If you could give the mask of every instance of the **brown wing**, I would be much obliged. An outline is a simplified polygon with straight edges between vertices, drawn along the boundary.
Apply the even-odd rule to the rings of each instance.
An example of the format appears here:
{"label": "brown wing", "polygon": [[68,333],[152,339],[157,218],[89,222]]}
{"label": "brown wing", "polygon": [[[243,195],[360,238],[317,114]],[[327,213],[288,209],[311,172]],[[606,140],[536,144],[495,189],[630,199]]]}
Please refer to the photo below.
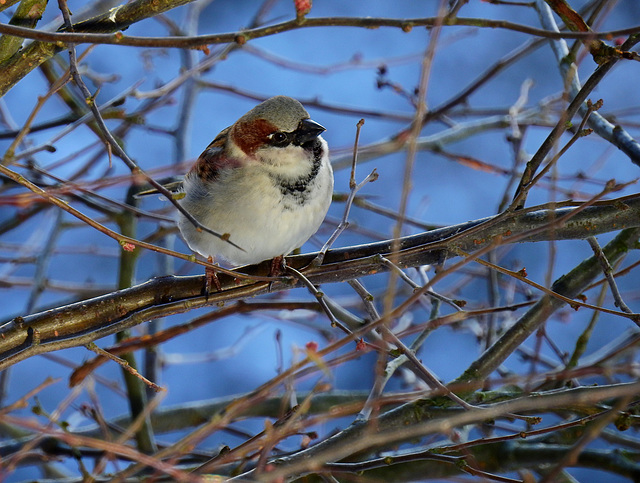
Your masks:
{"label": "brown wing", "polygon": [[[186,176],[191,176],[195,175],[202,176],[203,180],[211,181],[216,179],[219,168],[223,164],[228,164],[221,161],[224,148],[230,126],[219,133],[216,137],[199,157]],[[182,191],[182,179],[171,178],[161,181],[162,185],[171,192],[175,194]],[[136,198],[160,193],[156,188],[143,190],[136,194]]]}
{"label": "brown wing", "polygon": [[213,141],[208,146],[199,157],[190,170],[187,176],[197,176],[203,181],[214,181],[218,178],[219,172],[222,168],[235,167],[239,166],[239,164],[225,155],[225,147],[229,131],[232,127],[228,127],[219,133]]}

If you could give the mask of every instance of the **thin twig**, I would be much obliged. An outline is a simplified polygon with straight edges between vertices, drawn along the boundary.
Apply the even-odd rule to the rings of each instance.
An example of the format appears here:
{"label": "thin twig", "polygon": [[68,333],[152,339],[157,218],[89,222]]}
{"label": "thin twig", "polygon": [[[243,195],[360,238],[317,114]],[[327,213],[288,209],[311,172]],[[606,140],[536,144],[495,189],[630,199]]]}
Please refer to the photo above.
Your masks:
{"label": "thin twig", "polygon": [[539,173],[533,177],[531,181],[522,186],[507,210],[511,210],[515,209],[523,204],[530,189],[538,183],[577,140],[592,133],[591,129],[583,129],[591,114],[602,106],[602,99],[594,103],[587,101],[588,107],[584,115],[578,128],[567,143],[551,159]]}
{"label": "thin twig", "polygon": [[378,176],[375,169],[360,183],[356,185],[355,176],[355,172],[357,160],[357,150],[361,127],[364,125],[364,119],[361,119],[357,124],[356,136],[354,144],[350,182],[349,181],[350,192],[345,204],[345,211],[342,219],[338,226],[329,239],[323,246],[312,263],[313,267],[321,265],[327,252],[339,236],[349,225],[348,219],[351,207],[356,194],[362,187],[368,183],[376,180]]}
{"label": "thin twig", "polygon": [[119,357],[114,355],[109,352],[102,349],[94,343],[92,342],[84,346],[88,349],[94,352],[99,355],[107,358],[115,362],[120,365],[124,369],[139,379],[145,384],[150,387],[157,392],[166,391],[166,389],[154,383],[143,376],[136,370],[127,362]]}
{"label": "thin twig", "polygon": [[[377,409],[379,400],[382,396],[385,386],[389,379],[386,372],[382,374],[376,374],[373,385],[365,402],[354,421],[366,421],[371,419],[374,410]],[[357,278],[349,281],[350,285],[362,300],[366,311],[369,316],[370,320],[379,320],[380,316],[378,311],[373,303],[373,295],[369,293],[362,283]],[[372,330],[368,335],[374,337],[388,349],[388,342],[381,337],[377,331]]]}
{"label": "thin twig", "polygon": [[[399,267],[390,260],[382,255],[380,255],[379,260],[391,270],[396,272],[403,281],[412,287],[412,289],[416,290],[421,288],[421,286],[415,282]],[[461,311],[462,309],[455,301],[434,291],[429,289],[423,293],[449,305],[457,311]]]}
{"label": "thin twig", "polygon": [[[634,313],[626,304],[623,300],[614,278],[613,275],[613,270],[602,250],[596,238],[590,235],[587,240],[601,265],[604,274],[610,287],[614,300],[615,305],[622,311],[631,314]],[[640,322],[636,321],[636,323],[640,325]]]}
{"label": "thin twig", "polygon": [[303,283],[318,301],[318,302],[331,321],[331,327],[337,327],[347,334],[351,334],[351,331],[340,322],[332,312],[325,300],[325,294],[317,289],[310,280],[299,271],[292,267],[286,265],[286,271],[290,272]]}

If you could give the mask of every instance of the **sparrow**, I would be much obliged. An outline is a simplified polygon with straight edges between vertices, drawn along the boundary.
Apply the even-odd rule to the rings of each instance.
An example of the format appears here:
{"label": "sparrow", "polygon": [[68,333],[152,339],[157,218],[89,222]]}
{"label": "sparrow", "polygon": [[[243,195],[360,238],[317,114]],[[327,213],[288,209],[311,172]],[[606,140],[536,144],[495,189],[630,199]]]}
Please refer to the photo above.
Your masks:
{"label": "sparrow", "polygon": [[312,120],[301,103],[291,97],[275,96],[261,103],[241,117],[231,126],[220,132],[199,157],[182,182],[180,204],[203,225],[220,234],[228,234],[233,244],[197,228],[183,215],[179,213],[178,226],[185,241],[192,250],[211,260],[221,258],[233,265],[253,264],[270,259],[280,259],[302,245],[318,230],[330,206],[333,190],[333,173],[329,158],[328,145],[321,135],[325,128]]}

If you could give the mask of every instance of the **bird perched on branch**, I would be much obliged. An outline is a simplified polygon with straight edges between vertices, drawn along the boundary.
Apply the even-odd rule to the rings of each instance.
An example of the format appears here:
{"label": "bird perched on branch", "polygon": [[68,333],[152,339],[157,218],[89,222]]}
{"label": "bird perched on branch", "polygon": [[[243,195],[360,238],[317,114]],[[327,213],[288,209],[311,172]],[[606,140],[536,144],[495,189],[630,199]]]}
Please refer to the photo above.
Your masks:
{"label": "bird perched on branch", "polygon": [[310,119],[308,112],[297,100],[284,96],[275,96],[259,104],[219,134],[200,156],[183,180],[181,190],[185,194],[179,202],[201,224],[220,234],[228,234],[231,243],[197,228],[183,214],[179,215],[178,226],[189,247],[207,258],[222,258],[234,265],[251,264],[286,255],[306,242],[319,228],[329,208],[333,190],[333,175],[326,141],[320,135],[326,129]]}

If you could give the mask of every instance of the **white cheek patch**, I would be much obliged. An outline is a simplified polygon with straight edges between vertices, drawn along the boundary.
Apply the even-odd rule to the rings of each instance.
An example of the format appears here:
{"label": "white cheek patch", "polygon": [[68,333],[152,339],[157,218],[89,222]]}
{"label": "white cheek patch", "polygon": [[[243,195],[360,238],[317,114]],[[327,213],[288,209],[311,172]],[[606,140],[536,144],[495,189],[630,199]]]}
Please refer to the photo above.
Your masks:
{"label": "white cheek patch", "polygon": [[290,145],[282,148],[269,147],[260,149],[256,152],[256,157],[263,165],[266,170],[270,172],[276,172],[280,177],[289,178],[305,176],[309,171],[312,161],[309,153],[299,146]]}

